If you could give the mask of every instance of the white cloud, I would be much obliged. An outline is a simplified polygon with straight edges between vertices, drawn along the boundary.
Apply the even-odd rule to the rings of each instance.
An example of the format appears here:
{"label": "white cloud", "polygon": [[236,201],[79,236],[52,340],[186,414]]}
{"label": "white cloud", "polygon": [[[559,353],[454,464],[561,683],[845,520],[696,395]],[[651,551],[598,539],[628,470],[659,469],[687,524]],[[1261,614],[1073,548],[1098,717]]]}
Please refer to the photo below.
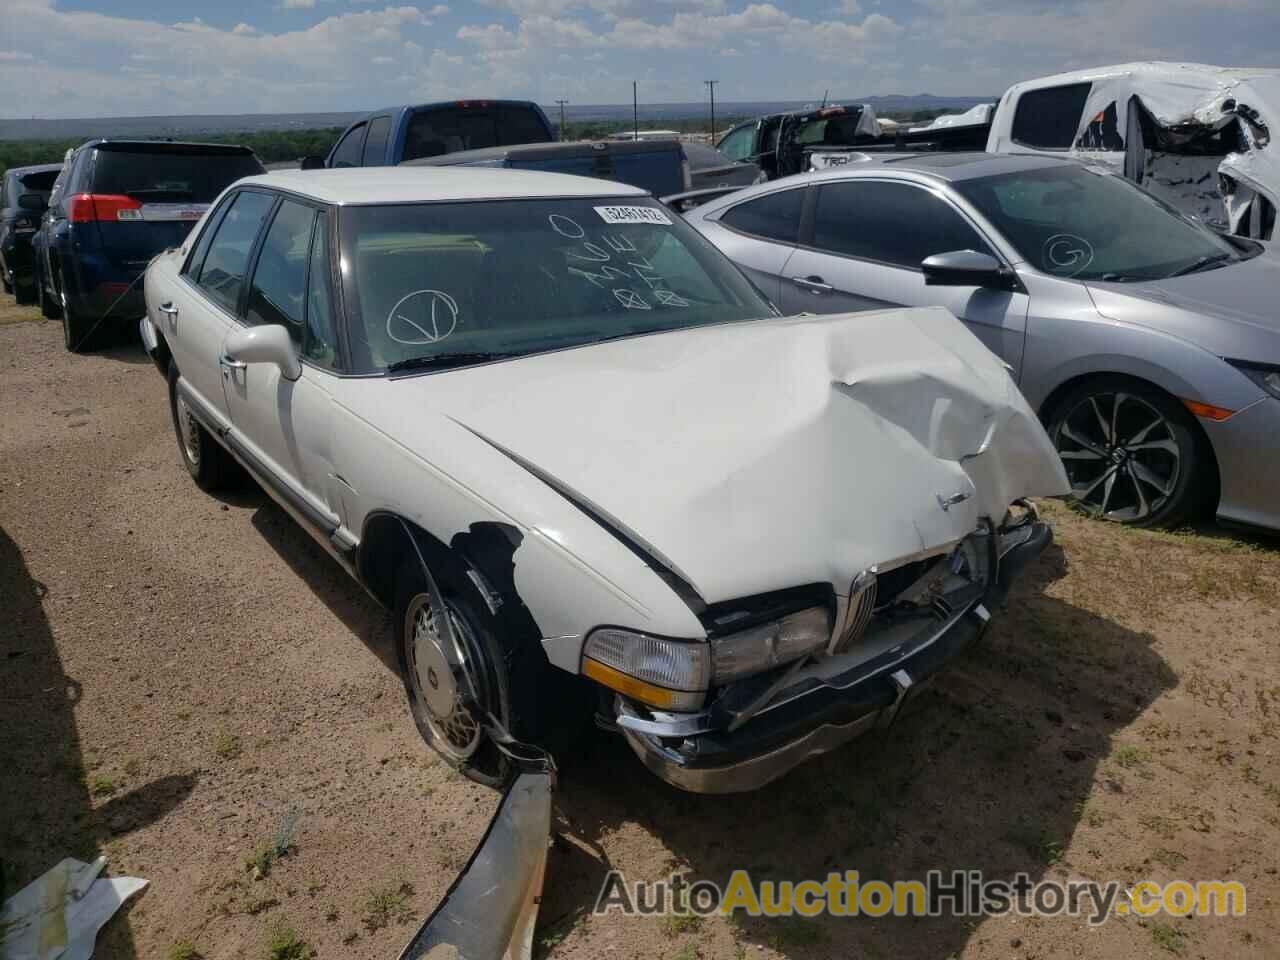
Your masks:
{"label": "white cloud", "polygon": [[314,8],[316,4],[316,0],[282,0],[281,7],[284,9],[309,9]]}
{"label": "white cloud", "polygon": [[249,24],[244,22],[239,22],[231,31],[233,34],[242,36],[254,34],[258,32],[256,28]]}

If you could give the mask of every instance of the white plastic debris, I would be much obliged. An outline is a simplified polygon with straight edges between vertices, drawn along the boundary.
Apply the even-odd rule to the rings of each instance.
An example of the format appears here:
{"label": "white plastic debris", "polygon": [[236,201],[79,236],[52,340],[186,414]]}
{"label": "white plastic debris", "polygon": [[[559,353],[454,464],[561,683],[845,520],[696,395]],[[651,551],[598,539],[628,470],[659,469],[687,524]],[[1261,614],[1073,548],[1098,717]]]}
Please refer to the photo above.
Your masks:
{"label": "white plastic debris", "polygon": [[100,857],[90,864],[69,857],[5,901],[0,912],[0,957],[4,960],[88,960],[93,956],[97,933],[126,901],[147,886],[147,880],[127,877],[101,878],[106,858]]}

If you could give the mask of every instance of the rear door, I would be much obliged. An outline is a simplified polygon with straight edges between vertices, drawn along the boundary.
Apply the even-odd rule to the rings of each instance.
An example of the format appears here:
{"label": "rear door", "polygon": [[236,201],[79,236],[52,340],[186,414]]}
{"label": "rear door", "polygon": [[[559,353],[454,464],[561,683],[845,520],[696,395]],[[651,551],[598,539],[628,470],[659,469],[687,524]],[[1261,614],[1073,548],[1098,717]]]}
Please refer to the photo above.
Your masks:
{"label": "rear door", "polygon": [[136,270],[143,269],[156,253],[181,245],[196,222],[203,216],[211,202],[236,180],[263,172],[263,167],[251,152],[242,148],[225,148],[160,142],[152,144],[100,144],[95,150],[89,177],[91,194],[107,199],[96,207],[115,210],[112,218],[100,213],[96,223],[105,254],[119,266]]}
{"label": "rear door", "polygon": [[181,375],[207,409],[226,421],[228,411],[223,388],[222,343],[236,319],[251,255],[262,227],[275,202],[273,194],[245,189],[228,196],[204,227],[182,269],[181,280],[173,285],[170,298],[155,305],[161,315],[153,318],[165,336]]}
{"label": "rear door", "polygon": [[[325,209],[288,197],[279,204],[259,246],[239,324],[227,324],[227,334],[243,326],[280,325],[287,330],[302,361],[302,373],[295,382],[283,377],[275,363],[254,363],[224,368],[224,385],[228,409],[237,442],[289,502],[307,501],[322,514],[327,514],[327,479],[331,473],[329,435],[330,383],[340,363],[334,330],[330,277],[329,217]],[[304,518],[315,513],[303,507]]]}
{"label": "rear door", "polygon": [[786,312],[783,279],[788,261],[795,254],[808,192],[805,186],[797,186],[757,195],[729,207],[714,219],[705,220],[699,225],[712,241],[736,263],[768,298]]}
{"label": "rear door", "polygon": [[1021,363],[1029,300],[1025,293],[972,287],[926,286],[920,263],[934,254],[963,250],[984,252],[1004,262],[967,216],[938,191],[907,181],[860,178],[825,183],[817,188],[811,226],[806,226],[799,249],[787,264],[782,296],[783,312],[835,313],[902,306],[944,306],[960,319],[994,352],[1017,370]]}

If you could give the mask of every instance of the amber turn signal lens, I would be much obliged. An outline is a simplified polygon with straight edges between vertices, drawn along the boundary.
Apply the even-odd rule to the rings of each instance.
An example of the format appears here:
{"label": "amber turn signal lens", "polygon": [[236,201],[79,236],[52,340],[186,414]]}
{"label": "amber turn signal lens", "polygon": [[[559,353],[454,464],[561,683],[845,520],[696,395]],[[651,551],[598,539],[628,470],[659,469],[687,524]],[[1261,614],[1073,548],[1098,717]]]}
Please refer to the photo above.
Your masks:
{"label": "amber turn signal lens", "polygon": [[1192,400],[1183,399],[1184,406],[1196,416],[1216,422],[1222,422],[1234,415],[1235,411]]}

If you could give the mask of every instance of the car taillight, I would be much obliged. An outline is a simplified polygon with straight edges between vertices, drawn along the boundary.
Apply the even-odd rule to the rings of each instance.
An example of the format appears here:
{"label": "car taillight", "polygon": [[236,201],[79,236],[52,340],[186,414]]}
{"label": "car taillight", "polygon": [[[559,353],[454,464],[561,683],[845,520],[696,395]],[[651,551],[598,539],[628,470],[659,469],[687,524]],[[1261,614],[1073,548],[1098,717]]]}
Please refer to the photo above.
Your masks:
{"label": "car taillight", "polygon": [[68,218],[72,223],[100,221],[142,221],[142,203],[126,195],[92,194],[76,194],[68,199]]}

